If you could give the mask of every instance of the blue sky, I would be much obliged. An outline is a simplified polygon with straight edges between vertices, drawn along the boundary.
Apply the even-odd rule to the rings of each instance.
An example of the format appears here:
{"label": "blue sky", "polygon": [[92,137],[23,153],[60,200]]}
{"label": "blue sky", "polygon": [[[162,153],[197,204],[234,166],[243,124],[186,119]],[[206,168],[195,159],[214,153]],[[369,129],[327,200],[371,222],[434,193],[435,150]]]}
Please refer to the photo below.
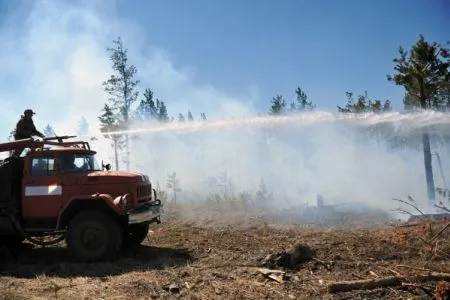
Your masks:
{"label": "blue sky", "polygon": [[121,18],[131,18],[143,24],[151,42],[169,51],[177,65],[195,66],[198,73],[198,80],[218,86],[228,91],[239,92],[251,85],[256,85],[268,102],[273,94],[280,93],[287,97],[293,97],[295,87],[299,84],[322,109],[333,109],[338,102],[344,103],[346,90],[358,93],[368,90],[370,96],[393,100],[397,105],[403,95],[403,90],[386,81],[386,75],[392,71],[394,58],[400,45],[409,48],[421,32],[428,39],[442,43],[450,39],[450,3],[444,0],[419,1],[415,0],[340,1],[264,0],[256,1],[240,0],[215,1],[205,0],[177,1],[129,1],[120,1],[119,8]]}
{"label": "blue sky", "polygon": [[[393,60],[401,44],[409,50],[421,32],[428,40],[443,43],[450,39],[450,4],[444,0],[420,1],[416,0],[338,1],[265,0],[253,1],[172,0],[62,1],[0,0],[0,32],[3,42],[2,56],[4,68],[0,80],[0,99],[3,105],[2,128],[10,128],[26,106],[41,109],[36,121],[41,128],[47,123],[67,125],[69,115],[74,128],[74,116],[85,115],[90,122],[94,122],[102,105],[101,84],[111,70],[105,48],[112,45],[112,39],[119,35],[124,37],[125,45],[130,51],[130,61],[137,66],[142,87],[154,87],[156,95],[167,102],[170,114],[175,115],[188,109],[196,110],[196,115],[203,111],[212,114],[214,109],[222,111],[243,109],[247,100],[251,102],[251,113],[265,113],[269,108],[272,97],[280,93],[289,101],[295,98],[294,91],[299,84],[320,110],[336,112],[336,105],[346,104],[345,92],[363,93],[366,89],[371,97],[392,100],[395,109],[400,109],[404,91],[386,80],[386,74],[393,72]],[[95,70],[98,74],[91,83],[86,83]],[[79,77],[76,83],[68,82],[74,75]],[[84,109],[87,102],[92,109],[89,113]],[[20,101],[23,107],[14,106],[13,101]],[[223,103],[219,110],[215,103]],[[65,100],[71,105],[62,105]]]}

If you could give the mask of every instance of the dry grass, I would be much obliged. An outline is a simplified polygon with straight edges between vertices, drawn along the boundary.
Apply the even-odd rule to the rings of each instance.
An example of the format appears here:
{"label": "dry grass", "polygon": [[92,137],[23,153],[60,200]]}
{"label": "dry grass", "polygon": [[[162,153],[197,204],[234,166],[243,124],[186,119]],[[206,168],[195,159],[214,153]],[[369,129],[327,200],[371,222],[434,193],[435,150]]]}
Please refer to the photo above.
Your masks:
{"label": "dry grass", "polygon": [[[293,225],[270,224],[257,218],[242,218],[241,222],[228,223],[223,220],[215,225],[213,221],[193,223],[181,218],[179,214],[170,213],[162,224],[154,228],[145,245],[137,249],[126,250],[120,259],[112,262],[89,264],[79,264],[71,262],[63,245],[58,247],[38,248],[23,247],[20,251],[1,253],[9,261],[3,261],[2,272],[0,279],[1,299],[171,299],[181,297],[188,299],[394,299],[432,299],[437,282],[424,282],[420,284],[336,294],[326,294],[326,283],[343,280],[368,279],[382,276],[420,274],[429,270],[450,273],[450,230],[445,231],[432,242],[427,243],[445,223],[437,225],[419,225],[407,227],[345,230],[336,228],[322,229],[304,228]],[[317,260],[307,261],[296,270],[285,269],[284,281],[280,283],[259,272],[261,260],[268,255],[284,250],[298,243],[305,244],[315,250]]]}

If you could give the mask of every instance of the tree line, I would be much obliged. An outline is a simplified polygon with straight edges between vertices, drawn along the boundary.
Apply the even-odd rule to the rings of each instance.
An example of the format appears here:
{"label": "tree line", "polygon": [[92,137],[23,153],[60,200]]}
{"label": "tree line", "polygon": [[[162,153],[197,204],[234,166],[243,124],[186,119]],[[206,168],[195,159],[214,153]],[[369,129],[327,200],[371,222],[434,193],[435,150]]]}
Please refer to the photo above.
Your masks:
{"label": "tree line", "polygon": [[[112,65],[113,73],[103,84],[103,89],[108,95],[108,100],[105,104],[99,117],[100,129],[106,138],[110,139],[115,152],[116,159],[115,164],[118,170],[118,151],[125,151],[127,157],[125,161],[129,170],[129,137],[128,133],[116,134],[110,132],[126,131],[132,122],[138,122],[161,123],[194,121],[194,117],[191,111],[170,117],[165,101],[159,99],[150,87],[146,87],[141,98],[139,88],[140,82],[137,78],[137,68],[129,62],[127,51],[120,37],[114,42],[114,48],[107,48]],[[418,39],[408,52],[400,45],[398,52],[398,57],[394,58],[394,73],[387,75],[386,79],[396,85],[404,88],[405,93],[403,104],[405,111],[413,111],[418,109],[432,110],[446,112],[450,111],[450,80],[449,69],[450,63],[449,50],[438,43],[426,41],[423,35],[419,35]],[[395,135],[392,128],[384,124],[379,124],[366,132],[379,139],[381,135],[393,145],[405,147],[418,142],[422,144],[424,152],[424,160],[429,191],[429,197],[434,199],[434,195],[431,190],[434,186],[431,166],[430,132],[422,132],[408,137]],[[380,113],[392,111],[392,104],[390,100],[385,100],[369,97],[368,92],[356,95],[348,90],[345,94],[347,100],[344,106],[337,105],[337,113]],[[316,109],[316,105],[308,97],[299,85],[295,91],[295,100],[289,103],[282,95],[278,94],[272,98],[269,109],[268,114],[274,116],[306,111],[312,111]],[[447,143],[450,139],[446,137],[433,136],[437,139]],[[206,116],[203,112],[199,114],[201,120],[207,120]],[[418,134],[423,138],[418,140]]]}
{"label": "tree line", "polygon": [[[435,42],[428,42],[422,34],[408,52],[400,45],[398,52],[398,57],[394,58],[394,74],[388,74],[386,79],[396,85],[403,87],[405,92],[403,100],[403,105],[406,112],[421,110],[430,110],[444,112],[450,112],[450,75],[449,71],[450,63],[449,49]],[[435,204],[435,190],[432,166],[432,157],[430,139],[433,138],[435,143],[448,145],[450,138],[447,127],[445,131],[438,134],[438,126],[430,126],[409,134],[396,134],[394,126],[386,124],[378,124],[365,131],[372,137],[376,136],[379,142],[381,137],[395,147],[416,147],[421,144],[424,155],[425,174],[427,183],[428,199],[430,207]],[[353,92],[346,92],[347,102],[344,107],[336,106],[339,113],[377,113],[388,112],[392,110],[390,99],[383,101],[376,99],[369,99],[367,91],[362,95],[358,95],[355,100]],[[295,91],[297,98],[287,109],[287,101],[279,94],[274,97],[268,114],[275,115],[284,114],[295,111],[313,110],[315,106],[307,98],[306,94],[298,87]]]}
{"label": "tree line", "polygon": [[[413,111],[419,109],[429,109],[437,111],[446,112],[450,111],[449,49],[435,42],[431,43],[425,40],[424,35],[419,35],[418,39],[409,52],[405,50],[401,45],[399,48],[399,56],[393,59],[395,66],[393,75],[387,75],[387,80],[405,89],[405,95],[403,99],[403,104],[405,111]],[[392,110],[392,104],[390,100],[370,99],[367,91],[355,97],[355,93],[346,91],[345,93],[347,100],[345,106],[341,106],[337,105],[337,111],[341,113],[378,113],[387,112]],[[271,115],[281,115],[297,111],[307,111],[316,109],[316,105],[309,101],[307,96],[303,90],[298,86],[295,91],[296,99],[289,104],[283,96],[278,94],[272,98],[269,113]]]}

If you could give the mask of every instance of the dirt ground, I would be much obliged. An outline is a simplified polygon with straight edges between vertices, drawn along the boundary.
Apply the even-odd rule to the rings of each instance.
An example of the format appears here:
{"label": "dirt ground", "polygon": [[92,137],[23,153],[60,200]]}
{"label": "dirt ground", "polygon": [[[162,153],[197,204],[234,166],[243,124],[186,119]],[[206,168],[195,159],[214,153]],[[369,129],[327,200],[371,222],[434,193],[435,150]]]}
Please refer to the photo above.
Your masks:
{"label": "dirt ground", "polygon": [[[371,229],[307,228],[297,225],[267,223],[262,219],[243,218],[241,222],[195,222],[180,218],[180,214],[170,213],[164,217],[162,224],[153,226],[147,240],[142,247],[126,250],[117,261],[90,264],[72,262],[63,244],[51,247],[36,247],[26,244],[18,250],[3,249],[1,253],[0,299],[227,299],[435,299],[436,287],[440,279],[411,281],[408,276],[438,272],[450,273],[450,227],[438,234],[449,221],[432,225],[424,223],[413,226],[394,227],[388,225],[384,228]],[[370,279],[386,277],[401,276],[405,277],[400,284],[342,292],[329,292],[327,288],[329,284],[340,281]],[[296,244],[303,245],[298,252],[286,251]],[[442,283],[441,289],[449,288]]]}

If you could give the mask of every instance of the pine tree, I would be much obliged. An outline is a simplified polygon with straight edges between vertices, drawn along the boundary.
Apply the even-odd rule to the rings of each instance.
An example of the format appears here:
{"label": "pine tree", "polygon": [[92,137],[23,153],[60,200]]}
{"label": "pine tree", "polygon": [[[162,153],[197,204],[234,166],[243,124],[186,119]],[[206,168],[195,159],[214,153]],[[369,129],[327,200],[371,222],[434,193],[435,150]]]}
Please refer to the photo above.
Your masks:
{"label": "pine tree", "polygon": [[185,116],[184,118],[183,114],[179,113],[178,117],[178,121],[181,122],[185,122]]}
{"label": "pine tree", "polygon": [[158,120],[161,122],[165,122],[169,121],[169,118],[166,106],[165,105],[164,101],[159,102],[159,100],[157,100],[157,103],[159,103],[159,107],[157,106],[159,108],[158,111]]}
{"label": "pine tree", "polygon": [[[423,109],[433,109],[440,108],[440,102],[435,102],[443,99],[439,97],[441,91],[448,87],[450,80],[450,74],[449,70],[450,64],[450,56],[449,49],[444,48],[435,42],[431,44],[426,41],[423,35],[419,35],[417,42],[412,47],[410,53],[406,52],[403,47],[399,46],[399,57],[392,60],[395,64],[394,70],[397,72],[393,75],[387,75],[387,79],[396,85],[403,86],[408,96],[408,106]],[[432,166],[432,162],[430,142],[430,136],[427,128],[424,128],[422,138],[424,157],[425,172],[427,183],[428,199],[430,208],[434,206],[435,202],[435,190]]]}
{"label": "pine tree", "polygon": [[157,118],[157,109],[155,103],[153,99],[154,95],[153,91],[149,88],[146,88],[143,95],[144,97],[145,98],[141,100],[139,105],[136,111],[138,120],[147,121],[156,120]]}
{"label": "pine tree", "polygon": [[205,113],[201,113],[201,118],[204,122],[205,121],[207,120],[206,115]]}
{"label": "pine tree", "polygon": [[302,111],[308,110],[312,110],[315,108],[315,104],[314,106],[310,100],[308,103],[307,99],[307,95],[302,91],[300,87],[296,87],[298,88],[295,91],[295,92],[297,96],[297,110]]}
{"label": "pine tree", "polygon": [[271,108],[269,114],[274,115],[280,115],[285,113],[286,105],[287,105],[286,102],[281,95],[277,95],[272,99],[271,104],[272,102]]}
{"label": "pine tree", "polygon": [[[117,48],[107,48],[107,51],[111,52],[110,59],[113,63],[112,68],[115,74],[111,75],[110,78],[103,83],[104,90],[109,94],[109,100],[111,104],[109,107],[119,121],[123,129],[127,129],[129,124],[132,104],[136,101],[138,96],[137,85],[140,81],[133,78],[137,72],[137,70],[135,66],[128,63],[127,49],[124,48],[121,38],[119,36],[118,39],[113,41],[116,47]],[[129,170],[130,161],[129,152],[129,135],[125,133],[125,145],[127,168]]]}
{"label": "pine tree", "polygon": [[389,100],[387,100],[383,103],[379,100],[371,100],[368,95],[366,90],[363,95],[358,95],[356,101],[353,96],[353,92],[346,92],[347,102],[345,107],[337,106],[338,112],[345,113],[371,113],[369,112],[378,113],[385,112],[391,110],[391,104]]}

